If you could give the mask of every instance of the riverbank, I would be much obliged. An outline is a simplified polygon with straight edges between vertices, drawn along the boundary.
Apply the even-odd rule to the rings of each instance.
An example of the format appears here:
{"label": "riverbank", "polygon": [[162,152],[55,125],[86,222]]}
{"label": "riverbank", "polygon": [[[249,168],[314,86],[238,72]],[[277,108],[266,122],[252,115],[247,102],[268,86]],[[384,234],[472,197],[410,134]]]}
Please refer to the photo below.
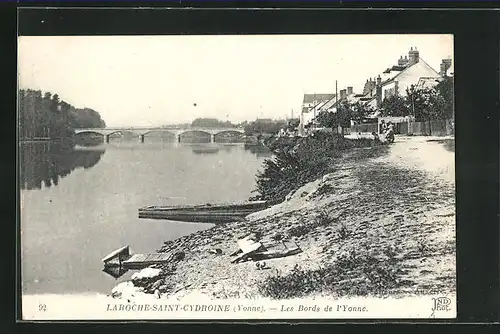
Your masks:
{"label": "riverbank", "polygon": [[[358,296],[385,296],[400,297],[419,294],[455,294],[455,218],[454,153],[442,143],[429,141],[426,137],[399,137],[393,145],[350,149],[331,162],[330,172],[306,184],[287,196],[285,201],[266,210],[252,214],[245,221],[217,226],[165,243],[158,252],[176,251],[183,254],[177,263],[155,266],[158,270],[154,276],[134,280],[134,285],[144,292],[154,294],[159,298],[178,297],[195,292],[214,298],[303,298],[313,296],[347,297]],[[297,255],[265,261],[268,269],[259,270],[253,261],[232,264],[230,254],[236,250],[236,240],[250,234],[256,239],[267,240],[278,235],[291,245],[298,244],[303,252]]]}

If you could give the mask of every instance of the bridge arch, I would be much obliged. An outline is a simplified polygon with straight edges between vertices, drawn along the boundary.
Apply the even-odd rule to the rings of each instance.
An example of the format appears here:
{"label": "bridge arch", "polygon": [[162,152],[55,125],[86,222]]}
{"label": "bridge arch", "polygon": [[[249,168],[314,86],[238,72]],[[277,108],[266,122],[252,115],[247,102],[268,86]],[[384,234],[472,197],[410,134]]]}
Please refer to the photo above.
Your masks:
{"label": "bridge arch", "polygon": [[244,137],[244,133],[240,131],[234,130],[223,130],[214,134],[214,141],[217,142],[240,142],[242,141]]}
{"label": "bridge arch", "polygon": [[235,130],[224,130],[217,132],[216,135],[221,134],[227,133],[230,134],[234,134],[243,136],[244,134],[244,132],[243,131]]}
{"label": "bridge arch", "polygon": [[177,135],[173,132],[168,130],[156,129],[151,129],[153,130],[148,130],[139,134],[142,143],[143,141],[144,143],[144,138],[148,135],[153,134],[151,133],[156,133],[160,134],[160,137],[163,141],[165,138],[172,141],[177,141]]}
{"label": "bridge arch", "polygon": [[77,145],[87,146],[88,145],[97,145],[103,142],[107,139],[106,134],[99,131],[94,131],[90,130],[88,131],[75,131],[75,136],[74,138]]}
{"label": "bridge arch", "polygon": [[84,131],[79,131],[74,134],[77,136],[84,134],[84,135],[87,134],[96,134],[104,137],[105,136],[107,135],[105,133],[93,130],[86,130]]}
{"label": "bridge arch", "polygon": [[153,130],[149,130],[140,134],[141,136],[145,136],[152,133],[164,133],[172,136],[176,136],[177,135],[173,132],[168,130],[154,129]]}
{"label": "bridge arch", "polygon": [[137,136],[137,134],[136,133],[132,131],[122,130],[115,130],[117,131],[113,131],[106,134],[107,137],[109,137],[115,134],[119,134],[123,136],[126,133],[131,133]]}
{"label": "bridge arch", "polygon": [[185,130],[187,131],[180,132],[178,135],[178,141],[181,142],[211,142],[213,139],[213,135],[209,132],[201,130]]}

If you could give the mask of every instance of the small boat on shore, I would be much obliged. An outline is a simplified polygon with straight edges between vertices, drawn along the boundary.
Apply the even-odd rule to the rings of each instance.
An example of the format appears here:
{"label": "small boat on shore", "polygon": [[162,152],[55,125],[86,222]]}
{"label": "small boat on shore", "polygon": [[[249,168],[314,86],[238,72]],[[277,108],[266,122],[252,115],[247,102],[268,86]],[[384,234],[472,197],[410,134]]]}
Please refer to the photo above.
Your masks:
{"label": "small boat on shore", "polygon": [[117,249],[107,255],[101,260],[104,265],[102,271],[116,279],[120,277],[129,270],[142,269],[154,264],[158,264],[175,262],[183,259],[185,255],[183,251],[158,253],[141,253],[131,254],[129,246],[128,245]]}
{"label": "small boat on shore", "polygon": [[224,204],[209,204],[185,206],[149,206],[139,209],[139,218],[154,219],[161,219],[188,222],[198,222],[217,223],[243,220],[245,216],[255,212],[264,210],[273,204],[268,201],[253,201],[249,202]]}

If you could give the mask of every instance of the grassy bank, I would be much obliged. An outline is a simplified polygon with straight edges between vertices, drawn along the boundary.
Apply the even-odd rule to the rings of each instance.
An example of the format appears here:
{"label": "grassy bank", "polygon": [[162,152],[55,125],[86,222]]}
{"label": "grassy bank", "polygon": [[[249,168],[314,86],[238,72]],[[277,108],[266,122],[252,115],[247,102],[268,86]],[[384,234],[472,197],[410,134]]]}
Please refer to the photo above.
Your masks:
{"label": "grassy bank", "polygon": [[253,199],[262,200],[268,200],[277,201],[284,200],[289,193],[296,190],[305,184],[312,181],[321,176],[333,171],[336,159],[340,158],[343,152],[356,148],[372,147],[380,144],[371,139],[347,139],[342,136],[318,132],[314,137],[293,137],[275,138],[267,142],[268,147],[274,152],[274,157],[264,161],[263,170],[259,172],[256,178],[256,195]]}
{"label": "grassy bank", "polygon": [[[277,194],[286,194],[284,201],[266,210],[249,215],[244,221],[221,225],[165,243],[159,252],[177,252],[182,255],[175,264],[159,265],[161,274],[153,278],[134,282],[146,292],[167,296],[185,294],[195,291],[217,298],[252,298],[260,296],[282,299],[323,295],[336,297],[353,296],[406,296],[416,294],[449,293],[455,290],[454,184],[451,177],[441,173],[452,173],[453,155],[440,143],[405,141],[389,146],[373,146],[370,142],[332,138],[332,144],[298,140],[275,148],[275,152],[289,152],[282,157],[311,166],[320,166],[312,173],[300,176],[304,172],[302,164],[295,164],[295,172],[278,170],[279,180],[289,182]],[[237,240],[248,235],[267,244],[272,240],[282,240],[291,246],[298,244],[303,252],[295,255],[266,261],[266,270],[259,269],[253,261],[231,264]],[[436,155],[441,155],[440,166],[430,165]],[[268,182],[279,182],[269,177]]]}

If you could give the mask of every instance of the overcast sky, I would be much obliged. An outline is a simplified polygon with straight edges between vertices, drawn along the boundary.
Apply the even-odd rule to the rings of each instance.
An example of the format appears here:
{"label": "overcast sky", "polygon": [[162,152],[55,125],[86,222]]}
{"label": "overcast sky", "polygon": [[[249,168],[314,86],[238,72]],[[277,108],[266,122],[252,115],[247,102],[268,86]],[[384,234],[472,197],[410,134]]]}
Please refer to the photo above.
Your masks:
{"label": "overcast sky", "polygon": [[417,47],[422,58],[438,71],[442,59],[453,55],[453,35],[273,35],[257,36],[81,36],[19,37],[19,88],[37,89],[59,94],[60,98],[77,107],[88,107],[97,110],[109,126],[146,126],[189,122],[198,117],[214,117],[235,122],[260,118],[283,118],[291,116],[292,109],[298,115],[304,93],[335,93],[335,79],[339,90],[352,85],[355,91],[360,93],[367,78],[375,76],[396,63],[401,55],[406,55],[410,47]]}

